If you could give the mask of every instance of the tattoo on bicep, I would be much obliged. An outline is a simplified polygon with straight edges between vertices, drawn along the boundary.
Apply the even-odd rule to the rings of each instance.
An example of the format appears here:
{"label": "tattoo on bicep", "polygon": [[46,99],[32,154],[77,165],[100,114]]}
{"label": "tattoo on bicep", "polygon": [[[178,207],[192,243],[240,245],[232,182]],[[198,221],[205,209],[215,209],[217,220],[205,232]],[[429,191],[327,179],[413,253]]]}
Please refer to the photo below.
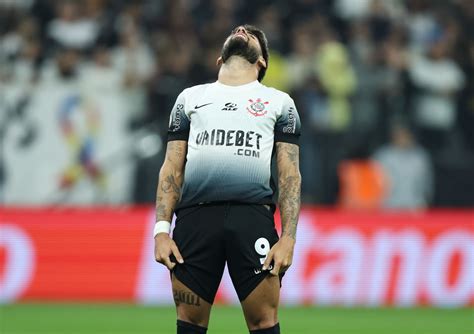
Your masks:
{"label": "tattoo on bicep", "polygon": [[193,306],[201,306],[200,297],[192,292],[188,291],[182,290],[173,289],[173,296],[176,306],[178,306],[181,304],[185,304]]}

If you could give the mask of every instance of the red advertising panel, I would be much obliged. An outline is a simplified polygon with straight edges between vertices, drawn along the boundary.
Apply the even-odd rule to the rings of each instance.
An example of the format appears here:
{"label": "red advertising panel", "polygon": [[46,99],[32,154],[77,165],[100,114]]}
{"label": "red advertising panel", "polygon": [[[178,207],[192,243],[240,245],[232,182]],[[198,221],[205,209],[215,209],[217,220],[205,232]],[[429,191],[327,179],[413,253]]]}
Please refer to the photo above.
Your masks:
{"label": "red advertising panel", "polygon": [[298,235],[298,252],[295,257],[296,265],[288,274],[292,281],[297,283],[286,292],[282,290],[283,298],[296,302],[303,300],[309,303],[351,305],[355,304],[370,305],[388,305],[407,306],[425,304],[444,306],[457,306],[473,304],[474,298],[474,215],[472,211],[444,211],[420,213],[371,213],[337,212],[326,210],[307,209],[302,212]]}
{"label": "red advertising panel", "polygon": [[0,270],[2,276],[0,288],[4,299],[83,300],[131,300],[134,296],[134,290],[141,254],[141,247],[144,237],[146,222],[150,214],[150,208],[142,209],[60,209],[14,210],[4,209],[0,211],[0,248],[3,252]]}
{"label": "red advertising panel", "polygon": [[[474,305],[474,211],[436,211],[421,213],[376,213],[348,212],[304,207],[301,214],[293,264],[283,279],[282,302],[287,304],[352,305],[387,305],[410,306],[423,304],[454,307]],[[149,207],[126,208],[63,209],[0,209],[0,302],[27,300],[135,301],[145,303],[172,303],[168,271],[153,260],[153,209]],[[238,302],[229,277],[225,274],[216,300],[223,303]]]}

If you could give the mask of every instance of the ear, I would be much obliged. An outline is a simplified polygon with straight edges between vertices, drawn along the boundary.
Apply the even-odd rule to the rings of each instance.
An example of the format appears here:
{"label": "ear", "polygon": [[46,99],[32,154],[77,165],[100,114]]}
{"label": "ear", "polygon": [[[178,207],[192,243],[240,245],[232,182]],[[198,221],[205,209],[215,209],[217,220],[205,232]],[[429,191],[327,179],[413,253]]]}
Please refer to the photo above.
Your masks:
{"label": "ear", "polygon": [[219,57],[216,62],[216,65],[219,66],[220,66],[224,63],[222,57]]}
{"label": "ear", "polygon": [[258,61],[257,59],[257,63],[260,67],[267,68],[267,64],[264,58],[262,57],[264,56],[259,56]]}

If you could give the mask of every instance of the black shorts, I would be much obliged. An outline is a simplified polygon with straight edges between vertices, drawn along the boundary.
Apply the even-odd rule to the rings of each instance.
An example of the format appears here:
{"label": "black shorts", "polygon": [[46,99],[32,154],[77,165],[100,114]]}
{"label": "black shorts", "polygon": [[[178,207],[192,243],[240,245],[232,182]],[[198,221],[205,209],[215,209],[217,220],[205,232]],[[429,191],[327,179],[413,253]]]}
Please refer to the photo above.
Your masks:
{"label": "black shorts", "polygon": [[244,300],[269,273],[261,270],[265,258],[270,249],[279,239],[274,224],[273,211],[267,206],[255,204],[225,203],[212,203],[181,209],[177,212],[176,226],[173,231],[173,238],[184,259],[184,264],[177,264],[173,270],[175,277],[203,299],[212,304],[221,280],[226,262],[233,283],[240,301]]}

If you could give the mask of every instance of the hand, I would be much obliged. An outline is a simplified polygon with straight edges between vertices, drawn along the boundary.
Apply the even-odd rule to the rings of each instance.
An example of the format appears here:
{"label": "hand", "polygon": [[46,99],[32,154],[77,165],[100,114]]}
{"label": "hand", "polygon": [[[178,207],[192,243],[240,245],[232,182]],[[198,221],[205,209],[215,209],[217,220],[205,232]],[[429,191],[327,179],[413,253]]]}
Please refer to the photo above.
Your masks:
{"label": "hand", "polygon": [[177,264],[170,261],[170,255],[173,254],[176,259],[180,264],[185,263],[177,247],[175,242],[170,237],[167,233],[158,233],[155,237],[155,257],[156,261],[163,264],[171,271]]}
{"label": "hand", "polygon": [[271,269],[270,274],[276,276],[284,272],[291,266],[295,241],[295,240],[287,236],[283,236],[271,249],[267,256],[262,269],[265,270],[270,267],[272,260],[274,263],[272,270]]}

